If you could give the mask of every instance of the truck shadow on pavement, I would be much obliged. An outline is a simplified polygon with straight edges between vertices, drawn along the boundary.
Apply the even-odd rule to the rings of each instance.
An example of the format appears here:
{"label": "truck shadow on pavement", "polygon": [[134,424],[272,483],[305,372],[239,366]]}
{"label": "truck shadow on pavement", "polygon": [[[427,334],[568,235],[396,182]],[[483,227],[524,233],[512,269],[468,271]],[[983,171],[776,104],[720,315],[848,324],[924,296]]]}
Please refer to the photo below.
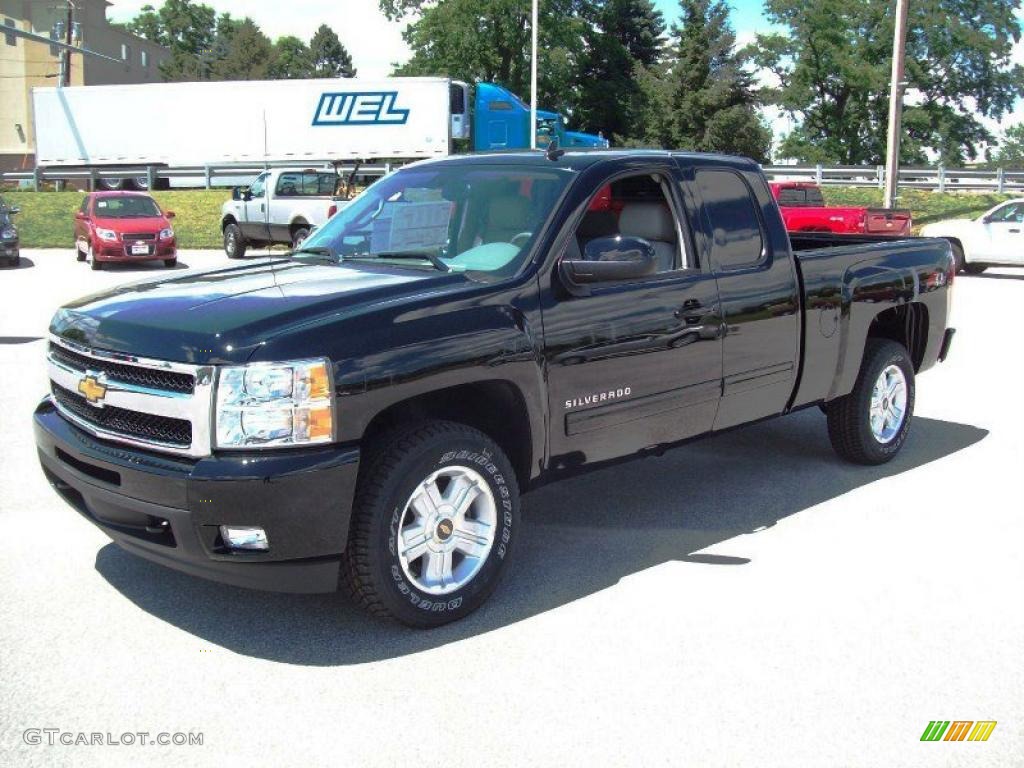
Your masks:
{"label": "truck shadow on pavement", "polygon": [[132,556],[111,544],[98,551],[95,568],[115,588],[143,610],[207,642],[249,656],[300,665],[350,665],[403,656],[471,637],[526,619],[610,587],[624,577],[665,562],[681,561],[699,565],[743,566],[742,540],[735,542],[736,552],[729,555],[698,554],[705,548],[773,525],[778,521],[870,483],[911,470],[980,442],[989,432],[977,427],[924,418],[916,418],[907,446],[895,460],[878,468],[845,464],[831,451],[822,414],[813,409],[675,449],[661,457],[640,460],[549,485],[525,496],[515,560],[503,584],[480,610],[462,621],[431,631],[417,631],[367,616],[344,595],[284,595],[240,589],[191,577]]}

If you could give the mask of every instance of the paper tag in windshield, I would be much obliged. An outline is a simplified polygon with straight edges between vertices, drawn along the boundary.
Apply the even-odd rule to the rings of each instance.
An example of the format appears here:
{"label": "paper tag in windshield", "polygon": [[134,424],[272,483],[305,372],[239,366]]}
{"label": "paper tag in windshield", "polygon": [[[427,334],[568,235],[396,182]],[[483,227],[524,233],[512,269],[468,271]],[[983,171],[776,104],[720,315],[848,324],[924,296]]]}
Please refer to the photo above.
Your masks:
{"label": "paper tag in windshield", "polygon": [[405,203],[394,205],[391,211],[391,223],[387,246],[379,250],[383,252],[415,252],[432,251],[445,246],[448,239],[449,225],[453,207],[451,201],[435,201],[419,203]]}

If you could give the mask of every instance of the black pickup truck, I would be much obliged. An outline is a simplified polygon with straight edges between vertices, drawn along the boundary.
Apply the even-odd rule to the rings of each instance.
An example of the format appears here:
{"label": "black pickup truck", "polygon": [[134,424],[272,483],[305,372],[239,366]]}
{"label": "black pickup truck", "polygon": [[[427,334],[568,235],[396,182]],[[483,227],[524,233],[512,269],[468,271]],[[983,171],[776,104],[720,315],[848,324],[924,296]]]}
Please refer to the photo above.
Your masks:
{"label": "black pickup truck", "polygon": [[194,575],[276,591],[321,592],[346,584],[368,610],[416,626],[434,626],[466,615],[489,597],[517,542],[520,491],[626,457],[646,455],[706,434],[813,406],[824,409],[833,446],[846,459],[871,465],[892,459],[906,441],[914,405],[916,375],[946,357],[953,332],[947,325],[954,271],[949,244],[940,240],[789,236],[759,168],[747,159],[651,151],[554,152],[463,156],[409,166],[377,182],[291,254],[122,287],[66,305],[51,320],[48,359],[51,392],[34,413],[41,467],[57,492],[128,551]]}

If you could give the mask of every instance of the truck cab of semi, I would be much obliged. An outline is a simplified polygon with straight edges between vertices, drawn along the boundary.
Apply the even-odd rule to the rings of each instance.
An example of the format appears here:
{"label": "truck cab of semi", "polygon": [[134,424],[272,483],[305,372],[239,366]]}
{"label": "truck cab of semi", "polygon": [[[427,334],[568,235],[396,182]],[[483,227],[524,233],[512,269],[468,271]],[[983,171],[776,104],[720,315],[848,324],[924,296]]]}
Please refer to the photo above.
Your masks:
{"label": "truck cab of semi", "polygon": [[[490,83],[478,83],[475,87],[473,132],[473,150],[479,152],[510,149],[522,149],[530,147],[530,107],[512,92],[502,86]],[[561,148],[603,148],[609,146],[609,141],[602,136],[568,131],[563,116],[555,112],[537,109],[537,148],[544,149],[556,138]],[[453,109],[453,127],[455,113]]]}

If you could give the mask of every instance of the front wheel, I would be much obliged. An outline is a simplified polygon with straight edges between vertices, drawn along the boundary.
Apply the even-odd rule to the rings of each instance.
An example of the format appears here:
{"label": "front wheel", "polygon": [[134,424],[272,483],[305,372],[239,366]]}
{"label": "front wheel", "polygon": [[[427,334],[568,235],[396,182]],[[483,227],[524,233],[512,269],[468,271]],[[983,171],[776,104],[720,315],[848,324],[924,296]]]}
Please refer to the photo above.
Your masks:
{"label": "front wheel", "polygon": [[954,262],[955,272],[958,274],[964,271],[965,267],[965,256],[962,246],[956,242],[950,242]]}
{"label": "front wheel", "polygon": [[227,256],[232,259],[239,259],[245,256],[246,244],[241,231],[237,224],[233,223],[229,223],[224,229],[224,249]]}
{"label": "front wheel", "polygon": [[834,449],[842,457],[852,462],[871,465],[884,463],[892,459],[903,446],[910,428],[915,399],[915,380],[913,366],[906,348],[890,339],[868,339],[858,378],[851,393],[827,404],[827,416],[829,436]]}
{"label": "front wheel", "polygon": [[169,258],[163,260],[164,266],[167,268],[172,268],[176,267],[177,263],[177,258]]}
{"label": "front wheel", "polygon": [[90,266],[93,271],[98,271],[102,270],[103,266],[102,262],[97,259],[94,249],[89,245],[88,252],[88,258]]}
{"label": "front wheel", "polygon": [[975,263],[964,263],[964,272],[969,275],[980,275],[987,269],[987,265]]}
{"label": "front wheel", "polygon": [[430,628],[460,619],[479,607],[492,593],[510,559],[519,516],[519,493],[512,467],[501,449],[483,433],[462,424],[432,420],[387,437],[369,456],[359,483],[343,570],[354,599],[374,615],[389,616],[411,627]]}

